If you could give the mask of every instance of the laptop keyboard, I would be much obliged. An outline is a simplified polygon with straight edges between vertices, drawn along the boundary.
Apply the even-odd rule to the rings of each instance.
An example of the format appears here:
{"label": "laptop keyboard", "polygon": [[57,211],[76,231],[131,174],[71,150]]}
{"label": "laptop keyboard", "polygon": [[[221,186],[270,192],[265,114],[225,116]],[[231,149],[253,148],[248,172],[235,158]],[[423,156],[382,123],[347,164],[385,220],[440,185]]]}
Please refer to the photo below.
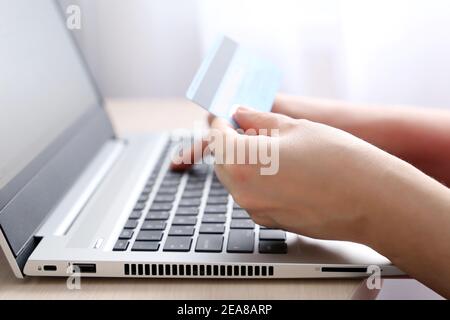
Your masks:
{"label": "laptop keyboard", "polygon": [[187,172],[173,172],[168,169],[170,150],[176,146],[171,141],[165,148],[137,201],[125,224],[113,249],[115,251],[166,252],[230,253],[250,254],[256,252],[262,254],[287,254],[286,231],[270,229],[255,224],[247,212],[234,202],[232,198],[216,176],[212,166],[204,164],[197,165]]}

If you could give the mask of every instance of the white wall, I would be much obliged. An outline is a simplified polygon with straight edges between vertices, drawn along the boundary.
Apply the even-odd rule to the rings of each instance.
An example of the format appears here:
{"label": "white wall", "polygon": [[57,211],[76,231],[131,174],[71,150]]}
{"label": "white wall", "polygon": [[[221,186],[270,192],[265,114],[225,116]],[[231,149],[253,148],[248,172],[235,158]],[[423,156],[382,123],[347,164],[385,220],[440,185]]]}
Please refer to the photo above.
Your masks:
{"label": "white wall", "polygon": [[186,89],[207,48],[218,33],[225,33],[274,60],[284,71],[283,90],[291,93],[371,102],[450,106],[450,2],[446,0],[313,0],[127,0],[77,0],[82,4],[84,28],[78,34],[91,64],[105,94],[110,97],[154,97],[183,96]]}
{"label": "white wall", "polygon": [[369,1],[348,0],[344,2],[342,15],[344,43],[347,98],[358,101],[371,101],[383,103],[417,104],[427,106],[445,106],[450,107],[450,0],[399,0],[393,1],[385,0]]}
{"label": "white wall", "polygon": [[80,5],[82,10],[82,29],[76,32],[103,92],[106,97],[134,97],[138,98],[155,97],[183,96],[201,60],[200,47],[200,35],[197,29],[197,17],[196,8],[191,1],[171,0],[79,0],[75,1],[64,0],[68,3],[76,3]]}
{"label": "white wall", "polygon": [[339,77],[340,41],[341,35],[340,31],[339,2],[332,0],[316,0],[312,1],[304,0],[235,0],[219,1],[197,0],[200,10],[201,29],[206,47],[212,42],[218,32],[222,32],[272,59],[283,69],[284,77],[283,90],[296,94],[317,95],[328,97],[338,97],[342,96],[341,82],[337,81]]}

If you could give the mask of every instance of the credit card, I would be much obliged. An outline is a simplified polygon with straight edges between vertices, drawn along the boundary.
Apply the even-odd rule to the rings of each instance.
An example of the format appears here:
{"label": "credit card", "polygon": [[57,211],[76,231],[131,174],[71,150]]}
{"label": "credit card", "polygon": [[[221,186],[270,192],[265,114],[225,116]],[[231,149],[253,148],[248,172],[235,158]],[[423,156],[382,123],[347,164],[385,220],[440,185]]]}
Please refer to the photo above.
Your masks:
{"label": "credit card", "polygon": [[281,81],[281,72],[276,65],[241,46],[230,38],[222,36],[213,46],[202,63],[193,80],[186,94],[187,98],[218,117],[224,118],[237,127],[232,117],[236,108],[240,105],[250,107],[257,110],[267,112],[271,111],[276,94],[279,89]]}

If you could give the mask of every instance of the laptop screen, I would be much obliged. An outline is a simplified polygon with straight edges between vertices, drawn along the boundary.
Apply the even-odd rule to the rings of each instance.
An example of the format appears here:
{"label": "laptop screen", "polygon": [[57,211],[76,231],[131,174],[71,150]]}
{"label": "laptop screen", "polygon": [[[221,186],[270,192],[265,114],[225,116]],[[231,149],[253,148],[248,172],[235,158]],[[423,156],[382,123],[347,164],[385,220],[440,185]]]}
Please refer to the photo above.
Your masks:
{"label": "laptop screen", "polygon": [[28,0],[0,0],[0,245],[5,252],[13,257],[21,269],[36,243],[35,232],[55,206],[63,197],[106,142],[115,137],[109,120],[103,108],[101,99],[73,39],[72,33],[81,32],[77,30],[68,30],[63,12],[59,1],[47,0],[32,1]]}
{"label": "laptop screen", "polygon": [[52,1],[35,1],[23,0],[5,1],[1,0],[0,5],[0,154],[0,191],[59,135],[91,107],[98,105],[98,97],[73,46],[72,40],[67,35],[67,30],[61,27],[61,17]]}

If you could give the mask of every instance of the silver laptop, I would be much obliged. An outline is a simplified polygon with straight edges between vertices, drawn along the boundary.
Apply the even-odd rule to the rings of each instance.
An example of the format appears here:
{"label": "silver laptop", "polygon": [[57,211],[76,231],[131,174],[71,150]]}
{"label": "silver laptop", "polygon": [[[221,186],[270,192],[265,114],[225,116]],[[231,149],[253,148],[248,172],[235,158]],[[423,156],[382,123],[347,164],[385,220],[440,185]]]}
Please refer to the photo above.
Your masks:
{"label": "silver laptop", "polygon": [[0,1],[0,245],[16,276],[67,276],[77,272],[84,276],[107,277],[283,278],[338,277],[365,277],[370,265],[379,266],[383,275],[397,275],[402,273],[384,257],[367,247],[354,243],[316,240],[255,225],[246,212],[236,204],[208,165],[198,165],[188,172],[178,173],[168,170],[170,154],[178,142],[167,133],[130,136],[120,139],[115,136],[98,91],[65,24],[65,17],[55,2],[49,0],[33,1]]}

